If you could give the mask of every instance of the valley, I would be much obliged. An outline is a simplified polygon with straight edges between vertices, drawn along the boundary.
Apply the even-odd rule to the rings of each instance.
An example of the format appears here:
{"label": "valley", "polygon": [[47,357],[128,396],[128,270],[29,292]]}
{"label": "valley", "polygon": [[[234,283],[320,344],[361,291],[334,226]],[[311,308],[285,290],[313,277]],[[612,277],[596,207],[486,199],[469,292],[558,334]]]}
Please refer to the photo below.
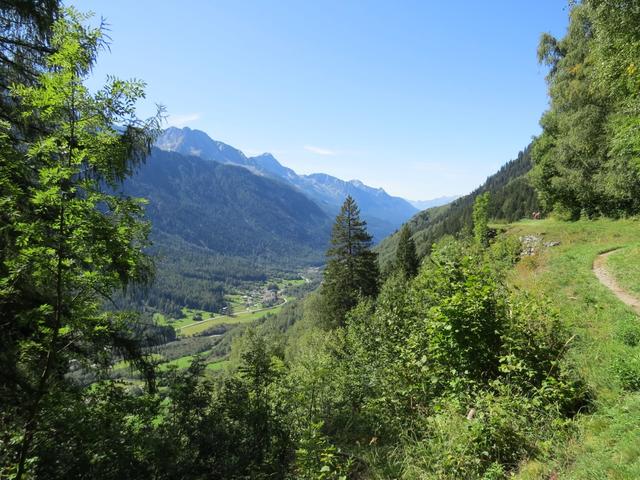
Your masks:
{"label": "valley", "polygon": [[[20,0],[0,4],[0,480],[19,480],[587,480],[640,479],[640,7],[634,1],[574,0],[563,8],[552,2],[385,3],[335,2],[123,2]],[[92,2],[101,16],[83,13]]]}
{"label": "valley", "polygon": [[[174,367],[180,370],[188,368],[197,356],[203,361],[207,371],[218,372],[229,364],[228,357],[232,340],[239,335],[244,328],[259,325],[268,317],[275,316],[290,302],[295,302],[318,286],[320,272],[316,269],[310,268],[302,272],[294,279],[272,278],[265,282],[254,282],[245,290],[240,289],[224,296],[224,305],[219,312],[214,312],[185,307],[181,308],[179,318],[175,318],[159,312],[151,314],[153,323],[159,326],[172,328],[175,332],[175,338],[168,342],[151,347],[146,352],[161,371]],[[112,375],[138,384],[139,375],[125,362],[119,361],[112,366]]]}

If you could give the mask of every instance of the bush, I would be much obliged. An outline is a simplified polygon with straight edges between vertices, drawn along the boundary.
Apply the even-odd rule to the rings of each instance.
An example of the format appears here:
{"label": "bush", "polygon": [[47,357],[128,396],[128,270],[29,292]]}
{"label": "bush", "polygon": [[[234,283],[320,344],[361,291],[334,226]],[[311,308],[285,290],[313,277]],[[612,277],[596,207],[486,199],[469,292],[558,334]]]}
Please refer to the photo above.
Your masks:
{"label": "bush", "polygon": [[616,375],[620,382],[622,389],[629,391],[640,391],[640,352],[635,350],[628,353],[621,353],[616,359],[613,364],[613,368]]}

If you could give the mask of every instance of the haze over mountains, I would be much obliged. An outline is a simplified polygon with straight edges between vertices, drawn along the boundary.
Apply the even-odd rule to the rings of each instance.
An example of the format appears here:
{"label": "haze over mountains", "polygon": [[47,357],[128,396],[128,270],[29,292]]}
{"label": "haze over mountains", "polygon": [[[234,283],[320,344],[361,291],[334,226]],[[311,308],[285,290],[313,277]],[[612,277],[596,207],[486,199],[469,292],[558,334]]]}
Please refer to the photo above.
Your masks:
{"label": "haze over mountains", "polygon": [[369,230],[378,242],[391,233],[420,210],[404,199],[387,194],[383,189],[370,187],[358,180],[345,181],[324,173],[301,175],[283,165],[272,155],[268,153],[252,157],[248,157],[238,149],[219,141],[213,140],[204,132],[186,127],[181,129],[170,126],[156,142],[158,148],[183,154],[197,156],[207,160],[228,164],[240,165],[259,175],[283,181],[304,194],[331,216],[336,214],[347,195],[351,195],[359,205],[363,218],[367,221]]}
{"label": "haze over mountains", "polygon": [[452,196],[443,196],[436,198],[428,200],[408,200],[412,205],[419,210],[424,210],[429,208],[436,207],[448,204],[461,197],[461,195],[454,195]]}

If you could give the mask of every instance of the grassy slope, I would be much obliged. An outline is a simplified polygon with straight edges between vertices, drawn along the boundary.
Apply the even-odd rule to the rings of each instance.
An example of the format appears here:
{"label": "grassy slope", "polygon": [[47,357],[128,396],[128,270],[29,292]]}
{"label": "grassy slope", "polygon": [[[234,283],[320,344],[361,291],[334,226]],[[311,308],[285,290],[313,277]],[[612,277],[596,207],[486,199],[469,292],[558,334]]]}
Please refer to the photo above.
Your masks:
{"label": "grassy slope", "polygon": [[607,266],[617,279],[620,285],[635,295],[640,297],[640,246],[636,246],[623,249],[612,254],[608,259]]}
{"label": "grassy slope", "polygon": [[[547,249],[536,257],[525,258],[517,267],[511,279],[512,284],[545,298],[557,309],[567,326],[575,336],[569,349],[568,358],[574,364],[593,392],[595,409],[594,413],[581,415],[576,420],[574,433],[569,441],[545,463],[530,462],[521,469],[520,479],[549,478],[555,470],[561,479],[625,479],[640,478],[640,393],[625,389],[616,370],[620,362],[640,355],[640,346],[630,346],[620,332],[638,327],[639,319],[610,292],[597,281],[591,270],[593,261],[597,254],[616,247],[627,247],[629,252],[637,252],[640,235],[640,222],[630,220],[618,221],[604,220],[569,223],[550,220],[521,222],[511,226],[510,232],[515,235],[544,235],[545,241],[560,240],[561,246]],[[620,278],[627,276],[630,269],[638,267],[636,262],[619,262],[617,267]]]}

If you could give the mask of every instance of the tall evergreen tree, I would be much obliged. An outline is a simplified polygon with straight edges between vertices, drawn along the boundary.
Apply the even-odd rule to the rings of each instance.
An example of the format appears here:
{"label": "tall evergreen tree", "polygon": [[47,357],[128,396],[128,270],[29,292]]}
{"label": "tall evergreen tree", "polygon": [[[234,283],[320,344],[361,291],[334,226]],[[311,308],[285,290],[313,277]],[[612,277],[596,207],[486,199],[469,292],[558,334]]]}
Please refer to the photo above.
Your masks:
{"label": "tall evergreen tree", "polygon": [[417,274],[419,267],[419,261],[417,256],[415,243],[411,237],[411,231],[408,225],[406,224],[401,228],[396,254],[396,262],[397,268],[405,278],[412,278]]}
{"label": "tall evergreen tree", "polygon": [[366,222],[360,219],[360,211],[354,199],[349,195],[342,206],[333,226],[331,241],[331,246],[327,252],[328,261],[324,276],[322,292],[326,302],[328,319],[331,326],[343,325],[346,313],[356,305],[360,297],[374,297],[378,291],[378,275],[377,254],[371,251],[372,237],[366,230]]}

